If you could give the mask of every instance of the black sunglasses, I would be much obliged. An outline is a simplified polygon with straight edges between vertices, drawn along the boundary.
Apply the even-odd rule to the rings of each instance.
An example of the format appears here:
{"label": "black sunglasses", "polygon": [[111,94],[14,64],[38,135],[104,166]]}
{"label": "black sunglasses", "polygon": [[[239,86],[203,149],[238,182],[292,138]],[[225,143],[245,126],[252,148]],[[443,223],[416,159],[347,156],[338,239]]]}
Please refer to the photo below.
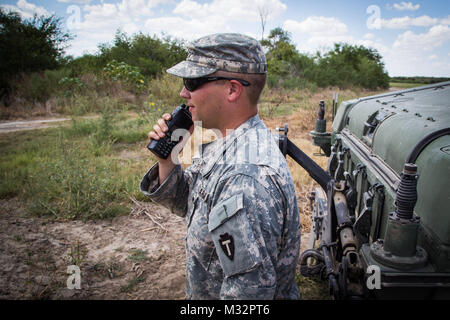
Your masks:
{"label": "black sunglasses", "polygon": [[235,80],[239,82],[244,86],[250,86],[250,83],[244,80],[236,78],[222,77],[202,77],[198,78],[195,78],[191,79],[187,78],[183,78],[183,82],[185,87],[188,91],[192,92],[199,88],[199,87],[205,83],[214,81],[223,80]]}

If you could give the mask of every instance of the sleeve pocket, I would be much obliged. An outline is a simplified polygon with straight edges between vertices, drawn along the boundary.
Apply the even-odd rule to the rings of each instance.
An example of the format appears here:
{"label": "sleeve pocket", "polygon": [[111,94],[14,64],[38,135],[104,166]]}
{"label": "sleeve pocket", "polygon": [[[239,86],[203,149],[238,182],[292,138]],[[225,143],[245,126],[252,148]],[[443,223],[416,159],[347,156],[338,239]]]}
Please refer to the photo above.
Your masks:
{"label": "sleeve pocket", "polygon": [[255,268],[261,263],[261,256],[249,221],[245,213],[245,209],[243,206],[243,194],[241,193],[220,202],[212,208],[209,217],[208,227],[215,245],[217,254],[225,275],[228,277],[237,274],[246,272]]}

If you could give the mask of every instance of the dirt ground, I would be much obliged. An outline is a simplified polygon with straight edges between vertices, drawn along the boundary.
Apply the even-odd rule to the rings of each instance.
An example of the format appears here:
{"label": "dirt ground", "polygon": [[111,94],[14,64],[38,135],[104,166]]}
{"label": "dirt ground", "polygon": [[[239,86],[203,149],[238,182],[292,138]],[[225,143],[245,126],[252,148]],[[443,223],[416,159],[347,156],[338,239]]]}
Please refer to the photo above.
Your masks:
{"label": "dirt ground", "polygon": [[[185,225],[183,219],[172,214],[164,208],[151,203],[139,203],[129,216],[122,216],[109,221],[85,222],[78,221],[68,222],[50,222],[42,218],[30,217],[26,215],[17,199],[0,200],[0,299],[183,299],[185,284],[185,254],[184,247]],[[69,265],[79,265],[81,289],[68,289],[67,283],[70,275],[66,272]]]}
{"label": "dirt ground", "polygon": [[[171,213],[165,208],[151,202],[136,202],[135,207],[128,216],[121,216],[109,221],[88,221],[54,222],[41,218],[27,216],[17,199],[2,199],[0,203],[0,299],[109,299],[185,299],[185,259],[184,240],[186,227],[183,219]],[[68,282],[74,285],[67,270],[70,265],[77,265],[80,269],[80,289],[68,289]],[[306,234],[302,239],[302,247],[307,244]]]}

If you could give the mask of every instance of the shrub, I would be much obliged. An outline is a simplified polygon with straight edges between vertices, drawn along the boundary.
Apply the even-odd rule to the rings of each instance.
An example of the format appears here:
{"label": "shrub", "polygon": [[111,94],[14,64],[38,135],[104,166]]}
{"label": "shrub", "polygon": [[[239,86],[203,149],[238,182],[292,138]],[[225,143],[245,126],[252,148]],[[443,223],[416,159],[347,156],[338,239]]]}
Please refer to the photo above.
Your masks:
{"label": "shrub", "polygon": [[139,68],[129,65],[124,62],[118,62],[114,60],[108,63],[104,69],[103,69],[107,77],[111,78],[112,80],[121,82],[121,83],[126,85],[128,89],[138,93],[142,92],[145,88],[145,83],[144,78],[140,72],[139,73]]}
{"label": "shrub", "polygon": [[24,185],[25,192],[29,197],[29,209],[31,213],[41,216],[49,216],[58,220],[73,219],[79,219],[83,220],[111,218],[128,210],[127,206],[121,206],[116,203],[127,195],[126,179],[122,180],[117,167],[111,162],[99,160],[86,153],[80,145],[71,142],[63,137],[62,131],[59,142],[54,148],[54,156],[38,164],[38,168],[30,174],[28,183]]}

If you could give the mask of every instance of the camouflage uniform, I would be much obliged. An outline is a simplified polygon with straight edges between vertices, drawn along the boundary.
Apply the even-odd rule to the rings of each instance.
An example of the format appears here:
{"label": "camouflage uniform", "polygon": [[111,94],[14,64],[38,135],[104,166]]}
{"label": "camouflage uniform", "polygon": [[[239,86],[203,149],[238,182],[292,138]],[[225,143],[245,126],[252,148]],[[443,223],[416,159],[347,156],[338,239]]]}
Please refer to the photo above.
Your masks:
{"label": "camouflage uniform", "polygon": [[256,114],[224,138],[200,146],[199,156],[193,158],[193,164],[184,171],[179,164],[160,186],[158,180],[158,164],[154,165],[143,178],[141,184],[141,191],[155,201],[167,207],[176,214],[185,218],[188,226],[186,240],[186,299],[299,299],[300,295],[295,280],[295,273],[300,246],[300,225],[296,194],[287,164],[278,147],[273,136]]}

